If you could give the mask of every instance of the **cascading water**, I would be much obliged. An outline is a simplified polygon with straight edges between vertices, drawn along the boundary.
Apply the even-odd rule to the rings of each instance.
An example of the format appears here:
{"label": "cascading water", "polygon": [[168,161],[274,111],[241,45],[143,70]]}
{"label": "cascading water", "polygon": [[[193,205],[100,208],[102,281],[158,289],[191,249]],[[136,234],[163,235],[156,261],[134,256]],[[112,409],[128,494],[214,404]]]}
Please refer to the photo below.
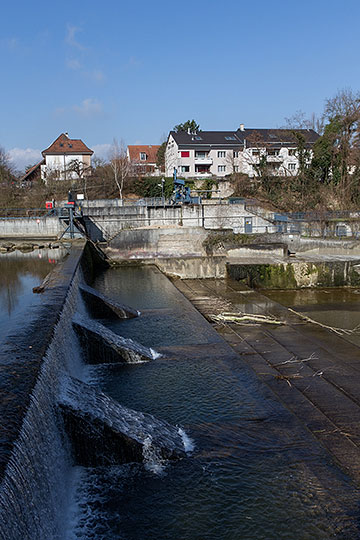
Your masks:
{"label": "cascading water", "polygon": [[[143,460],[143,448],[151,437],[153,455],[172,457],[185,455],[182,440],[175,428],[152,417],[125,408],[80,381],[86,378],[79,341],[72,323],[75,313],[78,309],[83,316],[77,315],[75,320],[94,331],[103,332],[103,338],[114,347],[121,348],[130,363],[153,359],[159,356],[153,349],[143,347],[129,339],[124,339],[87,317],[79,292],[79,270],[74,278],[60,317],[45,355],[36,384],[32,392],[29,405],[22,427],[6,469],[0,491],[0,540],[57,540],[63,538],[66,525],[74,452],[69,439],[64,430],[63,416],[60,412],[59,403],[69,409],[69,402],[64,401],[64,387],[76,387],[78,402],[75,408],[78,419],[84,412],[91,420],[86,435],[90,435],[88,450],[95,459],[94,464],[102,463],[101,452],[104,457],[103,463],[111,463],[111,458],[106,456],[108,446],[116,443],[115,429],[123,429],[125,436],[124,442],[119,439],[120,447],[134,435],[140,443],[139,456]],[[98,455],[94,455],[94,441],[91,437],[91,429],[94,424],[94,434],[99,418],[111,428],[107,446],[102,433]],[[126,449],[115,454],[115,461],[126,455]],[[79,379],[77,388],[73,377]],[[136,453],[128,454],[134,458]]]}
{"label": "cascading water", "polygon": [[145,469],[155,474],[159,475],[163,473],[166,465],[166,462],[155,445],[153,445],[152,437],[149,435],[144,439],[143,450],[143,457],[144,465]]}
{"label": "cascading water", "polygon": [[76,337],[71,326],[71,318],[76,306],[77,284],[75,280],[66,302],[60,319],[54,332],[54,337],[49,347],[42,365],[41,372],[31,397],[31,401],[18,439],[5,473],[0,493],[0,538],[4,540],[42,540],[62,538],[67,488],[67,479],[70,468],[69,449],[62,434],[55,407],[61,377],[66,363],[74,362],[75,367],[77,344]]}
{"label": "cascading water", "polygon": [[[107,274],[107,297],[118,296],[119,301],[135,305],[144,313],[141,317],[101,324],[90,319],[78,292],[79,274],[75,278],[33,391],[30,405],[0,490],[0,540],[91,540],[187,539],[231,540],[238,538],[276,540],[292,537],[325,540],[335,537],[346,540],[358,538],[356,521],[359,493],[352,483],[336,468],[323,449],[310,438],[308,433],[256,378],[239,356],[234,353],[162,275],[149,269],[118,273],[112,270]],[[139,463],[119,463],[116,457],[97,465],[97,456],[93,453],[91,466],[79,459],[63,429],[63,407],[76,416],[76,422],[90,419],[89,429],[85,426],[88,448],[91,444],[91,426],[102,437],[105,429],[120,428],[139,438]],[[165,355],[160,361],[128,364],[85,365],[72,322],[80,313],[84,327],[117,341],[114,334],[154,347]],[[172,440],[192,457],[172,462],[161,451],[162,443],[167,449]],[[106,458],[107,443],[100,449]],[[127,290],[118,292],[118,283]]]}
{"label": "cascading water", "polygon": [[88,363],[104,363],[115,362],[138,363],[145,362],[162,356],[151,348],[142,345],[129,338],[125,338],[113,332],[103,325],[93,320],[76,315],[73,320],[73,324],[79,336],[87,355]]}

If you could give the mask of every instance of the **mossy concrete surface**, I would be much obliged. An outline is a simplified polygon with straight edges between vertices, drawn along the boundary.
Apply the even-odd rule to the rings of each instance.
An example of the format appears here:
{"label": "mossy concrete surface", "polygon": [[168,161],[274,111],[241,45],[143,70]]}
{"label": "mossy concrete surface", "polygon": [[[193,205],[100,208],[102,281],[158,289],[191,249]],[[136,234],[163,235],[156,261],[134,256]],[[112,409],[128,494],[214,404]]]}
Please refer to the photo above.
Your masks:
{"label": "mossy concrete surface", "polygon": [[338,261],[309,262],[307,261],[295,261],[280,263],[257,263],[253,264],[227,263],[227,274],[230,278],[240,281],[253,288],[276,289],[291,289],[315,287],[341,287],[345,286],[356,287],[360,286],[360,260],[354,261]]}

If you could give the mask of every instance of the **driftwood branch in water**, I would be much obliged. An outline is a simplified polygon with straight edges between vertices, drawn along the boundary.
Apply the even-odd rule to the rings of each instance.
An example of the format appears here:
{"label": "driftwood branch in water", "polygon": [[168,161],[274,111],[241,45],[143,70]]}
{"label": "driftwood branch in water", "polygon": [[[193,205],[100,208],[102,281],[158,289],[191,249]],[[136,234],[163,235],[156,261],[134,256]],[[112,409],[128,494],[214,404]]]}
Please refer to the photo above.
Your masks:
{"label": "driftwood branch in water", "polygon": [[333,327],[332,326],[321,323],[309,317],[290,308],[288,308],[289,311],[295,314],[301,318],[302,319],[313,324],[315,324],[331,331],[341,336],[344,335],[360,334],[360,325],[358,325],[352,329],[348,329]]}
{"label": "driftwood branch in water", "polygon": [[271,316],[267,316],[256,314],[248,314],[240,312],[236,313],[230,312],[225,312],[220,314],[211,316],[211,319],[216,322],[224,323],[228,322],[238,324],[242,324],[251,322],[256,323],[263,323],[281,325],[287,324],[283,321],[278,320]]}

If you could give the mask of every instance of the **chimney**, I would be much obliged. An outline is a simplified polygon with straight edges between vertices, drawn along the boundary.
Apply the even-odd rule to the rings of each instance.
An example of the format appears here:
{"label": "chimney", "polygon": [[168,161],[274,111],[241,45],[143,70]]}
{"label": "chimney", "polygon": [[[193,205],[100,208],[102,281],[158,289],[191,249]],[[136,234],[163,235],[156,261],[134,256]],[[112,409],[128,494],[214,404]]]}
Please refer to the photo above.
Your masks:
{"label": "chimney", "polygon": [[241,123],[239,127],[240,131],[245,131],[245,128],[244,124]]}

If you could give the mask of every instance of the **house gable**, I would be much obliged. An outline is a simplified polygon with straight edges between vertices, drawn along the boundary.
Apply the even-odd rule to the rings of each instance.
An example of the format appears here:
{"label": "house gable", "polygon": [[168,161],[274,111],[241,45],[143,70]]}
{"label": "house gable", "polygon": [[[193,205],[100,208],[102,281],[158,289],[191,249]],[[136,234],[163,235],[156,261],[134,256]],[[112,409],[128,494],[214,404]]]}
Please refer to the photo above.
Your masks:
{"label": "house gable", "polygon": [[89,155],[91,156],[94,152],[85,145],[81,139],[70,139],[66,134],[62,133],[49,147],[42,152],[43,157],[51,155]]}

